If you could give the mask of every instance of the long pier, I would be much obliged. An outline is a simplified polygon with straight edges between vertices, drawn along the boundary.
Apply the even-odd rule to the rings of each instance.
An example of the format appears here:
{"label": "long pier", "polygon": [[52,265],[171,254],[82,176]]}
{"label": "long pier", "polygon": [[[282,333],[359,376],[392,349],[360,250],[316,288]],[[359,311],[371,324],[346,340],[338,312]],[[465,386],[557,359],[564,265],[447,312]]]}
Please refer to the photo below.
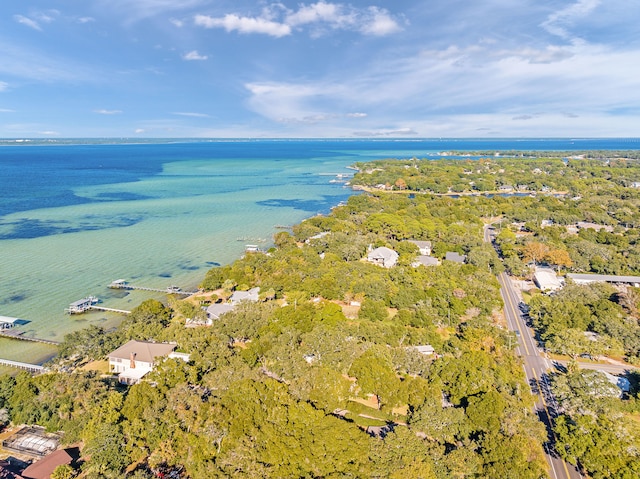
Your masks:
{"label": "long pier", "polygon": [[4,359],[0,359],[0,365],[5,366],[26,370],[35,373],[39,373],[45,371],[45,369],[43,366],[15,361]]}
{"label": "long pier", "polygon": [[131,312],[132,311],[105,307],[92,305],[89,309],[102,311],[113,312],[124,314],[130,314]]}
{"label": "long pier", "polygon": [[192,295],[197,293],[197,291],[183,291],[180,287],[174,286],[170,286],[164,289],[154,288],[147,287],[129,284],[125,279],[119,279],[112,282],[108,288],[115,289],[138,290],[156,292],[171,294],[188,295]]}
{"label": "long pier", "polygon": [[56,341],[46,339],[24,336],[25,331],[20,331],[13,329],[15,330],[0,330],[0,336],[12,339],[42,343],[57,346],[61,343]]}

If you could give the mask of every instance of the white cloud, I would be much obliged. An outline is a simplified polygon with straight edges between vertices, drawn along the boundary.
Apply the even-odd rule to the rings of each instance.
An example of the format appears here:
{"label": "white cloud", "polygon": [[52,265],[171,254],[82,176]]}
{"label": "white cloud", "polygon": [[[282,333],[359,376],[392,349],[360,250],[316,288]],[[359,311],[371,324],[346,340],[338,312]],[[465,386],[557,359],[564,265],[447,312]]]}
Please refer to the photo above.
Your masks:
{"label": "white cloud", "polygon": [[83,24],[90,23],[95,21],[95,18],[91,17],[79,17],[78,19],[77,17],[77,22]]}
{"label": "white cloud", "polygon": [[43,31],[39,23],[32,19],[24,16],[22,15],[17,14],[13,16],[13,17],[15,21],[26,26],[39,31]]}
{"label": "white cloud", "polygon": [[346,116],[349,118],[364,118],[368,116],[366,113],[356,112],[352,112],[354,113],[348,113]]}
{"label": "white cloud", "polygon": [[200,61],[207,60],[209,56],[199,54],[197,50],[193,50],[183,55],[182,59],[189,61]]}
{"label": "white cloud", "polygon": [[181,28],[184,26],[184,22],[183,20],[175,19],[170,19],[170,22],[175,26],[179,28]]}
{"label": "white cloud", "polygon": [[573,56],[574,52],[569,48],[550,45],[543,49],[538,49],[527,47],[515,50],[502,50],[491,54],[492,56],[505,58],[508,57],[519,57],[531,63],[551,63],[565,60]]}
{"label": "white cloud", "polygon": [[172,114],[176,115],[189,117],[204,118],[208,118],[209,116],[208,114],[192,112],[175,112]]}
{"label": "white cloud", "polygon": [[[335,131],[339,134],[352,133],[352,118],[360,118],[361,134],[372,135],[392,131],[400,135],[405,127],[419,134],[441,136],[461,133],[472,137],[479,125],[504,135],[534,136],[548,134],[573,136],[585,130],[594,136],[610,135],[614,125],[623,127],[619,132],[629,132],[629,126],[614,119],[619,114],[607,112],[640,109],[636,81],[640,74],[640,50],[621,51],[601,46],[578,44],[561,47],[551,46],[539,48],[526,46],[509,50],[496,43],[484,43],[467,47],[452,46],[415,55],[391,57],[380,56],[376,61],[358,65],[358,69],[320,76],[311,81],[257,82],[245,84],[249,95],[247,106],[265,118],[291,126],[318,121],[323,114],[326,127],[322,131]],[[367,116],[348,114],[331,116],[318,112],[339,110],[350,112],[367,111]],[[587,123],[589,119],[600,121],[601,133]],[[461,117],[470,124],[456,124]],[[478,121],[472,129],[471,121]]]}
{"label": "white cloud", "polygon": [[44,130],[46,131],[42,131],[36,132],[40,135],[47,136],[56,136],[60,134],[59,132],[51,130]]}
{"label": "white cloud", "polygon": [[0,92],[6,91],[8,89],[9,85],[8,83],[1,81],[0,82]]}
{"label": "white cloud", "polygon": [[233,14],[228,14],[223,17],[219,18],[203,15],[196,15],[194,19],[196,25],[208,28],[224,28],[227,32],[236,31],[243,34],[259,33],[275,37],[282,37],[291,34],[291,28],[287,25],[259,17],[243,17]]}
{"label": "white cloud", "polygon": [[366,34],[377,36],[386,36],[401,31],[402,29],[398,23],[394,20],[386,10],[375,7],[369,7],[369,14],[366,23],[361,27],[361,31]]}
{"label": "white cloud", "polygon": [[0,113],[12,113],[16,111],[11,109],[0,108]]}
{"label": "white cloud", "polygon": [[99,114],[106,115],[110,115],[121,114],[122,112],[122,110],[116,110],[100,109],[96,109],[98,110],[94,110],[94,112]]}
{"label": "white cloud", "polygon": [[134,133],[139,134],[145,133],[146,130],[141,128],[138,128],[134,130]]}
{"label": "white cloud", "polygon": [[234,31],[248,34],[253,33],[266,34],[277,38],[290,35],[293,29],[300,29],[305,26],[313,27],[312,34],[317,37],[323,28],[349,30],[355,31],[368,35],[385,36],[399,31],[403,29],[385,8],[371,7],[364,9],[358,9],[349,5],[332,3],[321,1],[310,5],[301,4],[297,10],[290,10],[280,3],[272,4],[263,10],[259,16],[252,17],[235,14],[228,14],[222,17],[215,17],[199,14],[194,17],[195,24],[207,28],[223,28],[229,32]]}
{"label": "white cloud", "polygon": [[550,33],[566,40],[572,40],[569,29],[577,19],[588,16],[601,4],[601,0],[578,0],[578,1],[548,16],[546,20],[540,25]]}
{"label": "white cloud", "polygon": [[45,23],[49,23],[53,22],[56,18],[60,16],[60,11],[53,9],[49,10],[43,11],[35,11],[32,15],[38,22]]}
{"label": "white cloud", "polygon": [[326,3],[322,1],[308,6],[302,5],[297,12],[292,12],[287,15],[285,21],[289,26],[296,26],[313,23],[322,22],[326,22],[336,24],[349,24],[353,23],[354,19],[352,15],[347,15],[342,13],[343,8],[339,5]]}
{"label": "white cloud", "polygon": [[52,23],[56,18],[60,16],[60,12],[56,10],[50,9],[52,10],[37,10],[31,13],[30,17],[18,14],[13,16],[13,20],[28,27],[42,32],[42,28],[41,24],[46,23]]}

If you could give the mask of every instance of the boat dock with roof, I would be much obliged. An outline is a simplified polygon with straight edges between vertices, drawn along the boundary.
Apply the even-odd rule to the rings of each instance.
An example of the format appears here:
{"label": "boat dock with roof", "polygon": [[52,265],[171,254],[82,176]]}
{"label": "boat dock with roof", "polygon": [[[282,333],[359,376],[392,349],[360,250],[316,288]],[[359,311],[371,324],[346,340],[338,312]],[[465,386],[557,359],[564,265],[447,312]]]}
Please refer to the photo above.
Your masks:
{"label": "boat dock with roof", "polygon": [[69,307],[65,309],[65,312],[69,314],[78,314],[83,313],[91,309],[93,305],[97,304],[100,300],[94,296],[89,296],[69,304]]}
{"label": "boat dock with roof", "polygon": [[25,321],[19,318],[4,316],[0,316],[0,331],[2,331],[13,328],[16,324],[20,324],[21,321]]}
{"label": "boat dock with roof", "polygon": [[0,315],[0,337],[5,337],[5,338],[42,343],[56,346],[60,344],[59,342],[47,339],[38,338],[24,335],[25,331],[17,329],[16,326],[27,325],[30,321],[24,319]]}

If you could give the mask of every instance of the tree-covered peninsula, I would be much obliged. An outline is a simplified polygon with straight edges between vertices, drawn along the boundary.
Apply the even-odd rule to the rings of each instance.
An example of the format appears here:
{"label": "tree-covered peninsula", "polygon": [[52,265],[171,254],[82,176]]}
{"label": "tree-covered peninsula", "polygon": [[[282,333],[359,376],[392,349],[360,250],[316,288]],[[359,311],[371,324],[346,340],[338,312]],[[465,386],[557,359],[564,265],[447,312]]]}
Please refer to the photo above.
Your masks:
{"label": "tree-covered peninsula", "polygon": [[[201,292],[188,300],[146,301],[134,310],[114,332],[94,327],[67,336],[49,373],[33,377],[24,373],[0,378],[0,408],[13,424],[38,424],[50,431],[62,431],[64,443],[83,445],[82,475],[87,478],[156,477],[159,471],[172,471],[184,478],[341,478],[546,478],[548,468],[543,447],[555,434],[561,456],[595,477],[627,478],[639,474],[640,448],[638,389],[632,374],[632,390],[623,397],[591,393],[601,379],[571,367],[552,373],[561,407],[550,433],[533,413],[533,396],[516,352],[517,336],[507,328],[496,274],[503,271],[527,279],[531,265],[545,263],[562,275],[569,271],[639,274],[640,165],[630,160],[487,158],[479,160],[392,160],[359,164],[351,185],[365,190],[326,216],[316,216],[275,235],[273,249],[250,253],[229,265],[213,268],[203,279]],[[555,297],[530,290],[527,297],[534,326],[545,343],[563,345],[562,338],[586,332],[597,333],[602,353],[634,362],[640,354],[639,298],[633,287],[624,294],[610,287],[570,285]],[[144,380],[129,387],[96,370],[95,363],[129,340],[173,343],[190,358],[162,360]],[[207,316],[205,308],[228,303],[235,293],[260,288],[257,300],[239,302],[219,316]],[[489,223],[497,230],[493,245],[483,236]],[[611,227],[604,229],[571,229],[580,222]]]}

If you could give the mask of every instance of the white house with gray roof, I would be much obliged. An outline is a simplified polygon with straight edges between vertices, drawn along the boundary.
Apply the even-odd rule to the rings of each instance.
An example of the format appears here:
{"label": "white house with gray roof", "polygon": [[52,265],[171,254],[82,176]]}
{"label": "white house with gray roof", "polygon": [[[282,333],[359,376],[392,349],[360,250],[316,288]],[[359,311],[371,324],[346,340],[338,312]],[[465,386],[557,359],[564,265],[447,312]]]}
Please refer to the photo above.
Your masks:
{"label": "white house with gray roof", "polygon": [[177,357],[188,361],[188,355],[173,353],[177,346],[176,344],[150,342],[131,340],[112,352],[108,356],[110,372],[119,373],[119,383],[131,385],[136,384],[147,374],[152,371],[155,364],[164,357]]}
{"label": "white house with gray roof", "polygon": [[393,267],[397,262],[399,256],[397,252],[387,247],[380,247],[370,251],[367,256],[367,261],[374,264],[388,268]]}
{"label": "white house with gray roof", "polygon": [[431,241],[410,240],[408,241],[414,244],[419,248],[420,254],[421,255],[427,256],[431,255],[432,249],[432,245]]}
{"label": "white house with gray roof", "polygon": [[219,319],[224,314],[231,311],[240,303],[245,301],[254,302],[259,301],[260,288],[258,286],[247,291],[235,291],[231,296],[229,302],[221,303],[215,303],[209,306],[206,310],[209,321]]}

